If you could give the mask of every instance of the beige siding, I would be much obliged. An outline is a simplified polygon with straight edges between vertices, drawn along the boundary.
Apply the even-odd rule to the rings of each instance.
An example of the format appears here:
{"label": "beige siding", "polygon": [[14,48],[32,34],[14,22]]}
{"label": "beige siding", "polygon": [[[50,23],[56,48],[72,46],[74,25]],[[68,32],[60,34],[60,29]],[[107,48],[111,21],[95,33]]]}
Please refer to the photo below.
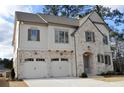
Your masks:
{"label": "beige siding", "polygon": [[[20,37],[19,46],[20,44],[19,48],[22,50],[47,50],[48,46],[47,47],[48,43],[47,44],[48,40],[48,31],[47,26],[39,26],[33,25],[21,24],[20,27]],[[30,29],[31,28],[35,28],[40,30],[40,41],[28,41],[28,29]]]}
{"label": "beige siding", "polygon": [[[71,34],[75,29],[67,27],[55,26],[48,26],[48,50],[65,50],[70,51],[74,49],[73,42],[74,44],[73,37],[71,35]],[[67,30],[69,34],[69,43],[55,43],[55,29],[60,29]]]}

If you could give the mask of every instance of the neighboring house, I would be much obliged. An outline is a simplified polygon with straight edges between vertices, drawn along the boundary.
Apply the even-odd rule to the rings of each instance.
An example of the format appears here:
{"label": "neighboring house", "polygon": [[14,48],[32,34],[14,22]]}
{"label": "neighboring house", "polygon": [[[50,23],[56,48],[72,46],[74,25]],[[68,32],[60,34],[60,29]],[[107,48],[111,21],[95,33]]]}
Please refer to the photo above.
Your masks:
{"label": "neighboring house", "polygon": [[62,17],[48,15],[40,14],[36,14],[20,12],[16,12],[15,15],[14,33],[13,38],[14,54],[14,58],[13,58],[16,77],[20,79],[27,78],[40,78],[61,77],[72,77],[79,76],[84,72],[88,74],[89,75],[96,75],[102,73],[102,72],[111,71],[113,70],[112,55],[110,47],[109,36],[109,30],[105,23],[98,14],[95,11],[88,14],[82,18],[81,19],[77,19]]}

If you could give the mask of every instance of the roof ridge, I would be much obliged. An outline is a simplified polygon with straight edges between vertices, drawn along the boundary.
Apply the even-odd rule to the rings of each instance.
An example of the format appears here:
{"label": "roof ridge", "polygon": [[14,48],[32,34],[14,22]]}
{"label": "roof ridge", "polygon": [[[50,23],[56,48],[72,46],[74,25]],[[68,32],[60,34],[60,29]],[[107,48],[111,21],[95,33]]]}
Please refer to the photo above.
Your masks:
{"label": "roof ridge", "polygon": [[48,23],[43,17],[38,14],[35,14],[46,23]]}
{"label": "roof ridge", "polygon": [[37,13],[41,15],[52,16],[57,17],[61,17],[69,19],[79,20],[75,18],[71,18],[64,16],[59,16],[46,14],[41,13]]}

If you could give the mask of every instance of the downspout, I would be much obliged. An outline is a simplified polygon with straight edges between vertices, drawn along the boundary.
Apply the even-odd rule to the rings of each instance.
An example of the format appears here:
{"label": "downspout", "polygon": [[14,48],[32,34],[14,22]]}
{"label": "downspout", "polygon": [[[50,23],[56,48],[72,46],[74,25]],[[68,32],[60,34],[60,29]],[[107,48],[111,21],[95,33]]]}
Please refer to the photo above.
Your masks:
{"label": "downspout", "polygon": [[18,72],[19,68],[19,64],[20,60],[19,53],[19,49],[18,51],[20,44],[20,27],[21,21],[19,21],[19,25],[18,34],[18,42],[17,55],[17,79],[19,79],[18,75],[19,77],[19,70]]}
{"label": "downspout", "polygon": [[76,78],[78,76],[77,67],[77,53],[76,48],[76,44],[75,33],[74,35],[74,43],[75,55],[75,60],[76,66],[75,64],[76,70]]}
{"label": "downspout", "polygon": [[74,51],[75,55],[75,63],[76,73],[76,77],[78,77],[77,64],[77,57],[76,44],[76,40],[75,33],[78,29],[78,26],[73,33],[70,35],[74,37],[74,49],[75,53]]}

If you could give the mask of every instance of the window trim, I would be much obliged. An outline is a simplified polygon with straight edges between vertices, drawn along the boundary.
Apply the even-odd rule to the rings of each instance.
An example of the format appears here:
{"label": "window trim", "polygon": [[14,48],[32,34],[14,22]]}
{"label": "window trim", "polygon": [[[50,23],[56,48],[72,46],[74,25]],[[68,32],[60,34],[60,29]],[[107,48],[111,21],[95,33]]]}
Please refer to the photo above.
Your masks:
{"label": "window trim", "polygon": [[102,54],[97,54],[97,62],[100,63],[104,63],[105,59],[104,60],[104,55]]}
{"label": "window trim", "polygon": [[109,36],[105,35],[103,37],[103,44],[108,45],[108,41],[109,43],[108,38],[108,37]]}
{"label": "window trim", "polygon": [[112,56],[108,55],[103,56],[105,57],[105,65],[111,65],[111,57]]}
{"label": "window trim", "polygon": [[61,58],[61,61],[65,61],[68,62],[68,58]]}
{"label": "window trim", "polygon": [[59,61],[59,58],[51,58],[51,62],[55,61]]}
{"label": "window trim", "polygon": [[36,58],[36,61],[43,61],[44,63],[45,59],[43,58]]}
{"label": "window trim", "polygon": [[[27,32],[28,36],[28,41],[40,41],[40,30],[36,28],[28,28],[28,34]],[[30,37],[32,37],[32,31],[37,31],[37,33],[36,40],[34,40]]]}
{"label": "window trim", "polygon": [[34,58],[25,58],[27,59],[23,59],[26,61],[34,61]]}
{"label": "window trim", "polygon": [[[68,29],[54,29],[54,41],[57,45],[57,43],[60,44],[69,44],[69,33]],[[60,39],[60,33],[63,32],[64,32],[64,36],[62,37],[64,37],[62,42]],[[67,36],[66,38],[66,34],[67,32]],[[57,34],[56,35],[56,33],[57,33]],[[67,40],[66,41],[66,39],[67,39]]]}
{"label": "window trim", "polygon": [[95,32],[87,31],[85,31],[85,38],[86,42],[95,42]]}

